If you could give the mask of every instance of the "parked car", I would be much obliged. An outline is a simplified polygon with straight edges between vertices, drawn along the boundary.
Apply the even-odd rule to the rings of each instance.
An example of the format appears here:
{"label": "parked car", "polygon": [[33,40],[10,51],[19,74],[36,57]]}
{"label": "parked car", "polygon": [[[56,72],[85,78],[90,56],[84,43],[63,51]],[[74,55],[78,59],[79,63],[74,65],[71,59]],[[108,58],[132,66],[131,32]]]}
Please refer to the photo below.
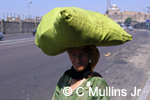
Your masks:
{"label": "parked car", "polygon": [[0,41],[3,37],[4,38],[3,32],[2,34],[0,31]]}
{"label": "parked car", "polygon": [[122,24],[118,24],[122,27],[122,29],[126,30],[126,27],[124,23],[120,23]]}
{"label": "parked car", "polygon": [[126,26],[122,26],[123,29],[126,30]]}
{"label": "parked car", "polygon": [[128,29],[130,25],[131,24],[126,24],[126,28]]}
{"label": "parked car", "polygon": [[38,29],[36,29],[32,32],[33,34],[34,36],[36,34],[36,30]]}
{"label": "parked car", "polygon": [[131,31],[134,29],[132,28],[134,27],[130,26],[127,28]]}

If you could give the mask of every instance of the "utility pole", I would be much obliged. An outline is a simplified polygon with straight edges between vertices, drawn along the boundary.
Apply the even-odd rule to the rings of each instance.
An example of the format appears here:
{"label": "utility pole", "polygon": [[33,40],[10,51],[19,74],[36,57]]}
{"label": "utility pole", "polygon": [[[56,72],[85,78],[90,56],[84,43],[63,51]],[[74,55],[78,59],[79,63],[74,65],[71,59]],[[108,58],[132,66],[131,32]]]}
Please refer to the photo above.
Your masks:
{"label": "utility pole", "polygon": [[28,17],[29,29],[29,34],[31,32],[30,21],[31,20],[30,15],[30,5],[32,2],[32,1],[28,3]]}
{"label": "utility pole", "polygon": [[108,10],[111,6],[111,0],[107,0],[107,8]]}

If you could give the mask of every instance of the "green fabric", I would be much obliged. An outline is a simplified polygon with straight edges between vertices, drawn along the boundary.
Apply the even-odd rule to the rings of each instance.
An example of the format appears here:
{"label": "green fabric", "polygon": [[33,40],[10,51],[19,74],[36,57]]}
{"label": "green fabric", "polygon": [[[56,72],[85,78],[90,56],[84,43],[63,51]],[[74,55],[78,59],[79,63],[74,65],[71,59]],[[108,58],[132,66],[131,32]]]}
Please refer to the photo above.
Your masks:
{"label": "green fabric", "polygon": [[36,45],[40,47],[45,54],[53,56],[64,52],[69,48],[72,47],[76,47],[88,45],[104,46],[108,46],[119,45],[131,40],[132,40],[132,36],[127,33],[115,22],[111,19],[104,15],[97,12],[90,11],[79,8],[73,7],[68,7],[60,8],[58,7],[53,9],[45,15],[43,16],[41,21],[37,29],[35,41]]}
{"label": "green fabric", "polygon": [[[90,96],[89,93],[89,87],[93,88],[92,89],[92,92],[94,93],[95,89],[97,86],[99,91],[100,90],[101,90],[102,95],[104,91],[103,90],[104,88],[106,93],[106,87],[108,87],[108,86],[104,79],[103,79],[99,77],[91,77],[89,78],[80,85],[79,87],[83,87],[83,89],[79,89],[78,92],[81,95],[84,93],[84,95],[83,96],[78,96],[76,92],[78,90],[76,89],[74,90],[70,96],[66,96],[63,94],[63,90],[64,88],[69,86],[69,82],[71,78],[67,75],[63,75],[60,79],[58,83],[57,84],[56,88],[54,92],[52,100],[110,100],[110,97],[106,95],[105,96],[101,96],[98,94],[97,96],[96,92],[97,93],[96,91],[93,97],[92,94]],[[99,93],[101,92],[97,92]]]}

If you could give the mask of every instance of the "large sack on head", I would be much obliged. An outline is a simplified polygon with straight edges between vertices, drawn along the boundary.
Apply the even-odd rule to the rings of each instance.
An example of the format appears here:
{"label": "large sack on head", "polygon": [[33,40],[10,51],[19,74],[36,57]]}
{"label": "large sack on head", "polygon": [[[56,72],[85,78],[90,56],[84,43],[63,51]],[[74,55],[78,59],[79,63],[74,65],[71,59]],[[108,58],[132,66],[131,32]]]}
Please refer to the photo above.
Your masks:
{"label": "large sack on head", "polygon": [[80,8],[72,7],[67,7],[61,8],[57,7],[59,8],[55,8],[42,17],[42,19],[37,29],[35,41],[36,45],[41,48],[44,53],[48,55],[56,55],[65,52],[68,48],[72,47],[76,47],[88,45],[103,46],[108,46],[119,45],[131,40],[132,40],[132,36],[127,33],[115,22],[111,19],[97,12],[89,11]]}

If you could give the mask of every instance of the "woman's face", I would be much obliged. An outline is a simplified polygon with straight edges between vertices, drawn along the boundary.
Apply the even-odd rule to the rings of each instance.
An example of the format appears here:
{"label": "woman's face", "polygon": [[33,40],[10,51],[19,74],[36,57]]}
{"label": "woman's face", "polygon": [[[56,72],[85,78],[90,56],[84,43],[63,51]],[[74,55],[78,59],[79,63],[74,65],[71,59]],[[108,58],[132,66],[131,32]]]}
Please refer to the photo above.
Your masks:
{"label": "woman's face", "polygon": [[70,52],[68,51],[69,56],[75,70],[78,71],[82,71],[86,68],[89,63],[90,58],[89,54],[88,54],[82,50],[80,50],[76,49],[76,50],[73,51],[75,52]]}

